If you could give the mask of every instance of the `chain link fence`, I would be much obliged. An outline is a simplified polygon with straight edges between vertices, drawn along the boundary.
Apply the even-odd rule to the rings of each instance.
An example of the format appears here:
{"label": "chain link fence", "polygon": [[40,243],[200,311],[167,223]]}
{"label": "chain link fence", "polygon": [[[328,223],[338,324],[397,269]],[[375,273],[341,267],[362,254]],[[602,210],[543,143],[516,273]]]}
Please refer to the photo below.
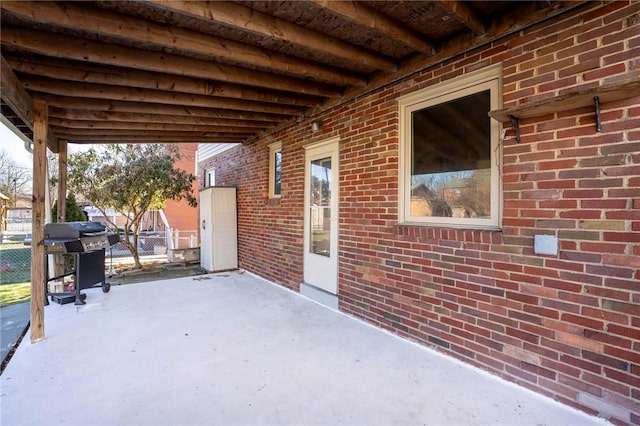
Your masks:
{"label": "chain link fence", "polygon": [[[25,238],[31,230],[31,223],[9,223],[7,231],[3,231],[0,240],[0,285],[6,284],[23,283],[30,282],[31,268],[31,247],[24,244]],[[28,231],[23,231],[28,228]]]}
{"label": "chain link fence", "polygon": [[[23,222],[8,223],[8,229],[2,232],[0,239],[0,285],[7,284],[26,283],[30,282],[31,266],[31,246],[25,244],[25,239],[30,240],[31,223]],[[199,245],[197,230],[182,230],[178,231],[144,231],[140,233],[138,241],[138,252],[142,262],[152,257],[156,261],[171,261],[171,254],[178,250],[196,249]],[[105,251],[108,263],[110,258],[114,259],[132,257],[131,253],[121,241]],[[126,237],[122,234],[121,240]]]}

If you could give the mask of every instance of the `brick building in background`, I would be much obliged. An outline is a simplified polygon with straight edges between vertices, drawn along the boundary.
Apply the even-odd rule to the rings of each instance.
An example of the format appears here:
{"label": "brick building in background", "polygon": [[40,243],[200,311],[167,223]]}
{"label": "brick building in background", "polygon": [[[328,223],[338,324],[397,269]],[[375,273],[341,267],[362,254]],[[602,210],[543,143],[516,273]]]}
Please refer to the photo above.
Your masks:
{"label": "brick building in background", "polygon": [[[198,225],[198,208],[189,206],[188,202],[184,200],[177,201],[173,200],[167,200],[163,210],[170,228],[175,236],[176,230],[179,236],[178,245],[174,248],[184,248],[188,247],[197,241]],[[180,169],[195,175],[196,155],[198,143],[182,143],[177,145],[181,158],[173,167]],[[199,189],[197,180],[192,183],[192,190],[195,197]]]}
{"label": "brick building in background", "polygon": [[[238,187],[238,242],[240,267],[333,306],[345,312],[584,411],[606,417],[616,424],[640,424],[640,100],[637,83],[640,78],[640,2],[596,3],[432,66],[335,108],[199,162],[199,187],[205,186],[207,171],[215,170],[215,184]],[[596,131],[598,111],[593,96],[600,98],[600,132]],[[335,274],[335,286],[324,278]],[[489,111],[504,122],[486,117]],[[518,111],[499,111],[519,105]]]}
{"label": "brick building in background", "polygon": [[[186,200],[175,201],[173,200],[167,200],[166,205],[164,210],[170,225],[172,229],[177,229],[187,231],[197,231],[198,227],[198,211],[197,207],[190,207]],[[181,158],[175,165],[175,168],[180,169],[195,175],[196,155],[198,143],[183,143],[177,145]],[[193,194],[197,194],[198,188],[197,180],[192,184]]]}

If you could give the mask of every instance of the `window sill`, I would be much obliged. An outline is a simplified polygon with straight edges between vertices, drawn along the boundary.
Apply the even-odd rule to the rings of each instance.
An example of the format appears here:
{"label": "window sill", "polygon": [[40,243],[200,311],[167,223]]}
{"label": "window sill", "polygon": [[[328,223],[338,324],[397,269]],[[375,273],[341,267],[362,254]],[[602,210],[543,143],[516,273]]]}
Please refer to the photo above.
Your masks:
{"label": "window sill", "polygon": [[415,222],[407,221],[405,222],[401,222],[395,225],[395,229],[404,228],[422,228],[431,229],[448,230],[479,231],[498,232],[502,232],[502,227],[497,226],[481,225],[476,225],[462,224],[458,225],[450,224],[441,224],[433,223]]}

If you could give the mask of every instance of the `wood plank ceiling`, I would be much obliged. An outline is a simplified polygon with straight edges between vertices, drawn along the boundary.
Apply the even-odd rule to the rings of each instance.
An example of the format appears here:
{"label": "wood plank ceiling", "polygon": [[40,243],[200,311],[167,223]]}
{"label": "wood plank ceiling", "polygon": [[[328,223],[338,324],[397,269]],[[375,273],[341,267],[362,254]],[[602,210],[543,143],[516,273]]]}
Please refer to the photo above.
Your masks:
{"label": "wood plank ceiling", "polygon": [[55,152],[57,138],[76,143],[163,142],[242,142],[289,123],[308,117],[407,75],[581,5],[581,2],[483,1],[232,1],[178,1],[172,0],[53,2],[1,1],[2,115],[30,139],[33,126],[28,105],[19,106],[20,94],[48,103],[50,128],[54,135],[49,145]]}

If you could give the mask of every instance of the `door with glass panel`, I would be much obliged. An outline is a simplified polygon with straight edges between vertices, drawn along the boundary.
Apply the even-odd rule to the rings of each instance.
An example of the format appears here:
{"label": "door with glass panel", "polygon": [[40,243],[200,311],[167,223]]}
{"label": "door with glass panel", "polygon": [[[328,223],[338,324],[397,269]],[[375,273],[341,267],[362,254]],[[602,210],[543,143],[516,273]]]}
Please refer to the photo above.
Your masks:
{"label": "door with glass panel", "polygon": [[337,294],[338,260],[337,262],[338,239],[338,140],[334,139],[306,147],[305,175],[305,203],[304,274],[305,283],[332,294]]}

